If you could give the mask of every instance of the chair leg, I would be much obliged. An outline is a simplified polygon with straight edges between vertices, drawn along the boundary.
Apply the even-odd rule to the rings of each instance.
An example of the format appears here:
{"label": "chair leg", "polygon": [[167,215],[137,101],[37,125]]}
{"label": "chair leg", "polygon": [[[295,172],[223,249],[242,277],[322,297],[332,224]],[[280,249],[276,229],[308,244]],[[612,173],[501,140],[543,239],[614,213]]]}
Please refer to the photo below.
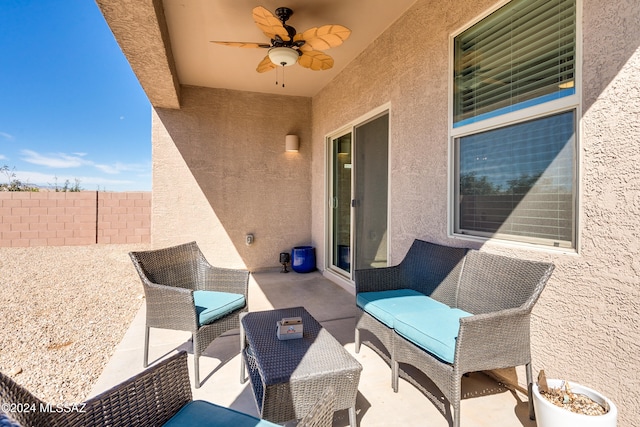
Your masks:
{"label": "chair leg", "polygon": [[193,334],[192,337],[193,348],[194,360],[194,385],[196,389],[200,388],[199,373],[199,357],[200,355],[198,343],[196,334]]}
{"label": "chair leg", "polygon": [[535,413],[533,403],[533,395],[532,391],[533,385],[533,379],[531,363],[527,363],[525,366],[526,370],[526,377],[528,394],[528,398],[529,416],[530,420],[535,420]]}
{"label": "chair leg", "polygon": [[398,387],[399,379],[398,380],[399,374],[399,364],[396,360],[392,360],[392,388],[395,393],[399,392],[398,391]]}
{"label": "chair leg", "polygon": [[355,406],[351,406],[348,411],[349,415],[350,427],[357,427],[357,421],[356,410]]}
{"label": "chair leg", "polygon": [[240,361],[241,365],[240,374],[240,383],[243,384],[247,381],[246,375],[246,365],[245,356],[246,340],[246,336],[244,328],[242,321],[244,316],[248,313],[244,312],[239,314],[239,325],[240,347]]}
{"label": "chair leg", "polygon": [[452,395],[452,401],[450,402],[453,408],[453,427],[460,427],[461,420],[460,419],[460,414],[462,390],[462,377],[459,373],[455,373],[455,381],[458,382],[454,385],[454,389]]}
{"label": "chair leg", "polygon": [[148,359],[149,345],[149,341],[150,327],[146,326],[145,327],[145,340],[144,344],[143,367],[146,368],[148,367]]}
{"label": "chair leg", "polygon": [[199,373],[199,356],[194,356],[194,374],[195,388],[198,389],[200,388]]}
{"label": "chair leg", "polygon": [[355,331],[355,352],[357,355],[360,351],[361,342],[360,341],[360,332],[358,328],[356,328]]}

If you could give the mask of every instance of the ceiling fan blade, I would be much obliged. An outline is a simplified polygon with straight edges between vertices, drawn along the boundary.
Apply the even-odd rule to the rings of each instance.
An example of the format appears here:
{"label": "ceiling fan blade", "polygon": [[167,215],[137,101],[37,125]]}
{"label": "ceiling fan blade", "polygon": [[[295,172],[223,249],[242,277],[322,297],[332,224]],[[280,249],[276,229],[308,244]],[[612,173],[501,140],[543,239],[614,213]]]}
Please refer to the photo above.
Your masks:
{"label": "ceiling fan blade", "polygon": [[274,39],[277,34],[285,40],[289,40],[290,38],[288,33],[282,22],[269,11],[261,6],[259,6],[253,9],[253,17],[255,22],[259,29],[263,31],[265,35],[271,39]]}
{"label": "ceiling fan blade", "polygon": [[322,70],[327,70],[333,67],[334,63],[334,59],[328,55],[323,52],[317,51],[311,50],[313,51],[304,51],[302,55],[299,57],[298,62],[302,67],[308,68],[315,71]]}
{"label": "ceiling fan blade", "polygon": [[305,40],[305,44],[300,48],[303,50],[324,50],[341,45],[350,36],[351,32],[348,28],[340,25],[326,25],[324,26],[311,28],[305,31],[301,34],[297,34],[294,40]]}
{"label": "ceiling fan blade", "polygon": [[226,46],[234,47],[247,48],[268,48],[272,47],[270,45],[265,43],[251,42],[239,42],[219,41],[211,41],[211,43],[214,43]]}
{"label": "ceiling fan blade", "polygon": [[268,55],[267,55],[259,64],[256,69],[257,72],[262,73],[266,72],[275,68],[276,68],[276,66],[270,59]]}

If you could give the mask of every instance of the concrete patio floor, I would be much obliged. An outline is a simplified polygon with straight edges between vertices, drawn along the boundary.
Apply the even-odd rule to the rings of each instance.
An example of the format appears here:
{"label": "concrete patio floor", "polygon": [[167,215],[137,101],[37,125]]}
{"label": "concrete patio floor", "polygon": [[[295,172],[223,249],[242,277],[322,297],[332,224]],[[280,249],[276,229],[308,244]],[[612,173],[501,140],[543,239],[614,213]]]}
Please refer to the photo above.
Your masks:
{"label": "concrete patio floor", "polygon": [[[255,311],[303,305],[363,366],[356,405],[358,425],[362,427],[387,426],[422,426],[445,427],[451,424],[450,410],[444,415],[422,392],[401,378],[398,393],[392,392],[390,367],[373,351],[364,344],[359,354],[354,352],[355,299],[353,295],[316,272],[305,274],[292,273],[282,275],[277,271],[253,273],[249,287],[249,309]],[[239,335],[237,330],[229,332],[213,342],[200,360],[202,388],[193,390],[194,399],[202,399],[256,416],[257,410],[249,383],[240,383]],[[474,373],[463,379],[463,398],[461,406],[461,425],[467,427],[517,426],[534,427],[536,422],[529,420],[526,394],[508,389],[483,373]],[[144,303],[90,394],[95,395],[142,371],[145,312]],[[189,333],[175,331],[151,329],[149,358],[152,363],[183,348],[189,352],[190,377],[193,385],[193,360]],[[334,427],[348,426],[348,415],[345,409],[335,414]],[[438,391],[424,381],[424,386],[437,395]]]}

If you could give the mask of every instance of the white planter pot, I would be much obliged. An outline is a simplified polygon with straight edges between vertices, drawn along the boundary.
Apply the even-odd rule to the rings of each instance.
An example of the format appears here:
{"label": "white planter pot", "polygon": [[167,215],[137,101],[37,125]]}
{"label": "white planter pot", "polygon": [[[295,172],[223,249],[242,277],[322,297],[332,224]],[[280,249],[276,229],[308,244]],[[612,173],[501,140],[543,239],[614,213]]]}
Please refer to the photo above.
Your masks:
{"label": "white planter pot", "polygon": [[[613,402],[598,392],[587,387],[571,382],[569,382],[572,392],[586,395],[587,396],[603,406],[608,411],[605,415],[594,416],[578,414],[557,406],[548,401],[546,398],[540,395],[537,384],[533,384],[533,400],[537,425],[539,427],[615,427],[617,423],[617,409]],[[547,379],[548,387],[555,388],[561,387],[563,380],[555,379]]]}

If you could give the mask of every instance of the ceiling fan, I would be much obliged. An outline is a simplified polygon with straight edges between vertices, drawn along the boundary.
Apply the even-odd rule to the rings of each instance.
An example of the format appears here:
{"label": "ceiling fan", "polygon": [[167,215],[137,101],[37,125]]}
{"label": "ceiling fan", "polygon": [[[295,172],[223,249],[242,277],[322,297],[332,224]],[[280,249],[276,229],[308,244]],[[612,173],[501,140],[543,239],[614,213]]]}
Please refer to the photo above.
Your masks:
{"label": "ceiling fan", "polygon": [[340,25],[327,25],[311,28],[301,33],[297,33],[295,27],[285,24],[294,12],[288,7],[280,7],[275,10],[275,16],[263,6],[257,6],[252,12],[254,20],[259,29],[270,39],[270,43],[214,41],[211,42],[227,46],[246,48],[264,48],[269,49],[267,56],[258,64],[256,71],[262,73],[275,68],[279,65],[283,66],[289,66],[297,63],[303,67],[313,70],[327,70],[333,67],[335,59],[321,51],[338,46],[350,36],[351,32],[348,28]]}

